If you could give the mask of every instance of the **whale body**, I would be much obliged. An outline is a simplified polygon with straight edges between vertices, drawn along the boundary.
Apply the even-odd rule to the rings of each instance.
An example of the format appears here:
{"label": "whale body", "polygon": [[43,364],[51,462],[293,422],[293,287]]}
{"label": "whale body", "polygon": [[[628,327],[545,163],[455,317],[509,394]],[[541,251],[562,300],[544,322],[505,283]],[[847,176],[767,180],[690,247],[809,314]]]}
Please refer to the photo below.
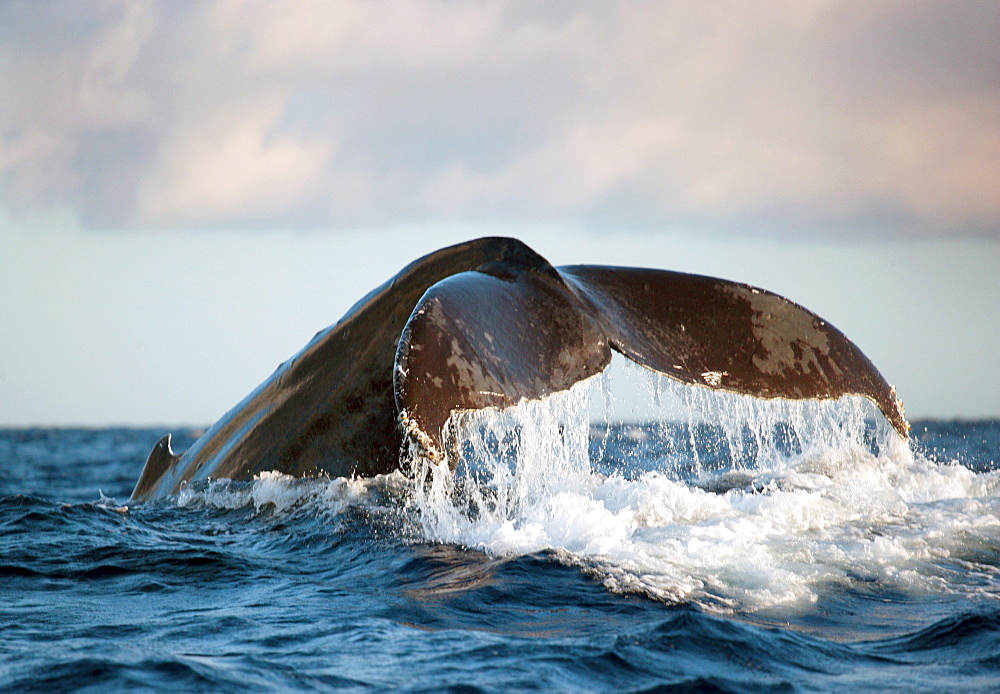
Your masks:
{"label": "whale body", "polygon": [[504,407],[560,391],[607,368],[613,349],[633,361],[683,383],[762,398],[833,399],[855,394],[872,400],[903,439],[910,427],[894,390],[857,346],[829,323],[803,307],[766,290],[726,280],[663,270],[586,265],[555,267],[523,243],[513,238],[486,237],[442,249],[414,261],[354,305],[342,319],[316,336],[182,454],[173,453],[168,434],[153,447],[131,497],[136,502],[176,493],[189,482],[218,477],[244,481],[271,470],[294,476],[371,476],[397,470],[405,441],[415,442],[432,460],[446,460],[446,431],[452,412]]}

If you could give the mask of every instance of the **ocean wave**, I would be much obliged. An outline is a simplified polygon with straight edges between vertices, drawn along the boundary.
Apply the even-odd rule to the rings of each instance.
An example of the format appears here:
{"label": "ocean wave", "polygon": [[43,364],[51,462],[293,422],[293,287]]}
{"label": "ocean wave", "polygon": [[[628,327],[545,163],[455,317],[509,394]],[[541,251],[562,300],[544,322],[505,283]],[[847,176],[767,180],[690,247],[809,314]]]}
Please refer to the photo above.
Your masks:
{"label": "ocean wave", "polygon": [[[947,566],[979,552],[1000,550],[1000,471],[977,473],[957,463],[941,463],[915,453],[881,421],[868,402],[857,398],[825,403],[763,402],[731,395],[712,403],[709,394],[685,395],[689,421],[664,420],[674,440],[688,437],[690,448],[677,457],[688,459],[688,469],[603,470],[592,459],[594,438],[590,420],[593,384],[584,383],[565,393],[498,412],[468,413],[454,427],[461,439],[452,445],[454,471],[417,456],[412,463],[414,487],[411,499],[426,539],[477,548],[496,556],[521,556],[552,549],[562,561],[579,566],[614,592],[637,593],[668,602],[692,602],[713,610],[746,612],[814,603],[822,591],[859,582],[874,582],[912,593],[1000,594],[1000,574],[993,565],[983,566],[976,581],[955,582]],[[714,434],[708,447],[697,439],[700,431]],[[637,430],[649,438],[649,426]]]}

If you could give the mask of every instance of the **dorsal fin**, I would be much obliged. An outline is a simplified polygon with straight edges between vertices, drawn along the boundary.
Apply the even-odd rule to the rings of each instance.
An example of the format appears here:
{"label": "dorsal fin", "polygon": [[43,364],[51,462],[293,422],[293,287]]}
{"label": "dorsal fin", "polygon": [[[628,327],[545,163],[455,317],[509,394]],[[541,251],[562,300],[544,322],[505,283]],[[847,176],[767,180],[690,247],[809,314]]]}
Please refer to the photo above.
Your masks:
{"label": "dorsal fin", "polygon": [[173,452],[171,446],[172,435],[168,433],[159,439],[149,454],[140,478],[132,494],[132,498],[142,498],[150,488],[159,481],[168,470],[172,468],[181,457]]}

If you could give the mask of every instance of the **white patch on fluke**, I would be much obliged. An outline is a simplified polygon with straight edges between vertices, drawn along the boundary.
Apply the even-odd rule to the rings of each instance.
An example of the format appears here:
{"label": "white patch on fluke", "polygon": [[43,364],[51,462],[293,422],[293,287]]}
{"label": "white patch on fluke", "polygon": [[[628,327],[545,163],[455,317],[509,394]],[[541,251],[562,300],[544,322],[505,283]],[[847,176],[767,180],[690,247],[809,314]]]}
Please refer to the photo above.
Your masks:
{"label": "white patch on fluke", "polygon": [[724,376],[728,376],[728,372],[724,371],[708,371],[701,374],[702,379],[704,380],[706,384],[714,388],[720,386]]}

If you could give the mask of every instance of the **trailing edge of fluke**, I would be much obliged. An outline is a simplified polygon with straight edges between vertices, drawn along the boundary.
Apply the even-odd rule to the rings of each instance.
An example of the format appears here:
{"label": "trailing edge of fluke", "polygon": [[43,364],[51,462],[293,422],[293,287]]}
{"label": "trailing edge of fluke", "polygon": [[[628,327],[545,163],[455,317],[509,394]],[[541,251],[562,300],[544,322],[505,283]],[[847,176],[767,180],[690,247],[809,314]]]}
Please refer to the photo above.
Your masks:
{"label": "trailing edge of fluke", "polygon": [[683,383],[764,398],[831,399],[857,394],[873,401],[902,438],[909,435],[901,401],[867,357],[837,329],[805,308],[768,291],[725,280],[662,270],[581,265],[556,268],[516,238],[487,237],[445,248],[418,259],[358,302],[340,321],[322,332],[180,455],[174,454],[167,435],[152,450],[131,498],[142,501],[179,491],[187,482],[211,478],[248,479],[270,469],[294,476],[369,476],[396,470],[405,438],[415,440],[433,459],[444,459],[444,427],[452,412],[509,406],[560,391],[605,369],[614,350],[642,365]]}

